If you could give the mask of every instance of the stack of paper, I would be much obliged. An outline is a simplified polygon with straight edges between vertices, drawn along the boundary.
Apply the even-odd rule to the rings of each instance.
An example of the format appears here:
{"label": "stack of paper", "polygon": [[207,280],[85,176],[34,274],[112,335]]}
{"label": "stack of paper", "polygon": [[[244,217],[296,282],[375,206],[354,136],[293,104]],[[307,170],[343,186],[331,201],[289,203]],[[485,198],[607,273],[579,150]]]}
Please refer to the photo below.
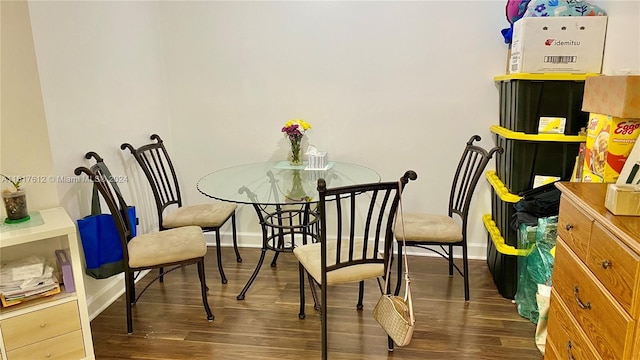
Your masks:
{"label": "stack of paper", "polygon": [[53,267],[48,264],[43,257],[37,256],[31,256],[4,264],[0,268],[0,299],[3,306],[11,306],[30,299],[54,294],[60,292],[60,288],[57,280],[53,273]]}

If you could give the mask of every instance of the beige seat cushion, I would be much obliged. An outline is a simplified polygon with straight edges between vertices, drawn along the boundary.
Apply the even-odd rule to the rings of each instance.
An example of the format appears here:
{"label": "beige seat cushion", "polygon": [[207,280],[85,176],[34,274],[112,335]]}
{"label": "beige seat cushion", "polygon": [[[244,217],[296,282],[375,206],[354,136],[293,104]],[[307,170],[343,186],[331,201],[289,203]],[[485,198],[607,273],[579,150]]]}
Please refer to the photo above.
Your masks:
{"label": "beige seat cushion", "polygon": [[[382,276],[384,273],[384,264],[380,263],[374,264],[370,263],[351,266],[332,271],[327,273],[327,281],[328,285],[340,284],[359,281]],[[314,243],[296,247],[293,251],[294,254],[310,275],[319,283],[321,283],[321,243]],[[336,264],[336,253],[337,241],[329,241],[327,249],[327,264]],[[354,251],[354,258],[361,257],[362,249],[362,240]],[[341,257],[346,260],[348,256],[344,242],[343,247],[345,250],[341,252]],[[372,254],[374,244],[370,242],[368,248]]]}
{"label": "beige seat cushion", "polygon": [[174,228],[192,225],[203,227],[220,227],[224,222],[237,208],[236,204],[221,202],[216,203],[186,206],[180,207],[169,213],[163,219],[163,226],[166,228]]}
{"label": "beige seat cushion", "polygon": [[[461,226],[455,220],[450,217],[445,215],[441,215],[414,213],[405,213],[404,218],[405,238],[407,242],[431,241],[435,242],[452,243],[461,241],[463,239]],[[402,238],[402,225],[399,219],[395,227],[395,237],[399,242]]]}
{"label": "beige seat cushion", "polygon": [[144,267],[167,263],[177,262],[185,260],[204,256],[207,250],[205,239],[201,228],[196,226],[187,226],[174,229],[140,235],[135,237],[128,242],[129,262],[129,266],[133,268],[138,267]]}

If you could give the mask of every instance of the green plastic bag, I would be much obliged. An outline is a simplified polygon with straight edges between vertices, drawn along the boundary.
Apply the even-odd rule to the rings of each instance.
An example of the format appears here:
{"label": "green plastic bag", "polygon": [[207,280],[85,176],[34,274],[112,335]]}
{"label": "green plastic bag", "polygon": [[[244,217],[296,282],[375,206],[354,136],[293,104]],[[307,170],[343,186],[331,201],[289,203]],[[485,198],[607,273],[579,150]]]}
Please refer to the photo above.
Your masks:
{"label": "green plastic bag", "polygon": [[528,256],[522,256],[518,258],[518,283],[515,298],[519,314],[537,324],[539,316],[539,314],[536,296],[538,289],[538,284],[544,284],[550,286],[553,269],[554,259],[550,251],[555,246],[557,234],[557,216],[538,219],[538,226],[533,226],[521,225],[518,234],[518,249],[528,249]]}

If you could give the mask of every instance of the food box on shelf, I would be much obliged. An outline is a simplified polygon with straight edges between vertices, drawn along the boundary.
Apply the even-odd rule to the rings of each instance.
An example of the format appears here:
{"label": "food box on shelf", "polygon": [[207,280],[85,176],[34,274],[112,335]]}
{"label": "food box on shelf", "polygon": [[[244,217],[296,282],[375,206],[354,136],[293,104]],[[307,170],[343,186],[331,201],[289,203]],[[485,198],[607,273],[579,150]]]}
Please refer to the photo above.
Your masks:
{"label": "food box on shelf", "polygon": [[607,115],[591,113],[587,133],[586,148],[583,167],[582,182],[606,182],[604,183],[616,182],[629,156],[640,133],[640,119],[619,118]]}

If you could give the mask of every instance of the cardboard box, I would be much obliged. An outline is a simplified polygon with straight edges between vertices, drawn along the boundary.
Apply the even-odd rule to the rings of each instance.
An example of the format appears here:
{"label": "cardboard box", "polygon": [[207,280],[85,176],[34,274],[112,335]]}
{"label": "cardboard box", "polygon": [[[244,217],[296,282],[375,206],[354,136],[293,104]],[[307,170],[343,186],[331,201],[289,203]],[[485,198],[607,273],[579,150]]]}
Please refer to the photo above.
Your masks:
{"label": "cardboard box", "polygon": [[624,166],[616,183],[621,184],[636,184],[640,185],[640,141],[636,141],[636,142]]}
{"label": "cardboard box", "polygon": [[606,115],[591,113],[587,131],[586,147],[582,182],[616,182],[629,156],[640,133],[640,119],[630,119],[618,118]]}
{"label": "cardboard box", "polygon": [[511,49],[510,68],[510,73],[597,73],[601,72],[607,22],[607,16],[560,16],[556,17],[524,17],[515,22]]}
{"label": "cardboard box", "polygon": [[585,83],[582,111],[603,114],[621,118],[640,118],[640,75],[626,75],[622,76],[601,76],[587,77]]}
{"label": "cardboard box", "polygon": [[608,184],[605,200],[605,207],[615,215],[619,215],[640,216],[640,185],[632,185]]}

